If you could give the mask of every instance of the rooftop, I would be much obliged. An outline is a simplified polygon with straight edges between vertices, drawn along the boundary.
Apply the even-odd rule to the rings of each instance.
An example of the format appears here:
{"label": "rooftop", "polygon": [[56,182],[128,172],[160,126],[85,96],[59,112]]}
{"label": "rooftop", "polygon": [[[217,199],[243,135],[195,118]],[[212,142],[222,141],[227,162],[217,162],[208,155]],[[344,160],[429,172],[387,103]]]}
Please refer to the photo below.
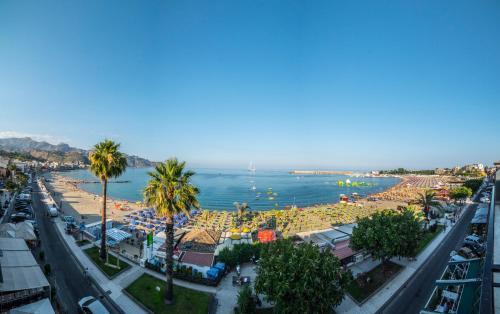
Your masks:
{"label": "rooftop", "polygon": [[0,249],[2,253],[0,257],[1,272],[3,280],[0,283],[0,292],[16,291],[50,286],[28,247],[23,239],[13,238],[0,238]]}
{"label": "rooftop", "polygon": [[211,267],[213,263],[214,259],[214,254],[212,253],[203,253],[187,251],[183,253],[179,262],[192,264],[194,265]]}

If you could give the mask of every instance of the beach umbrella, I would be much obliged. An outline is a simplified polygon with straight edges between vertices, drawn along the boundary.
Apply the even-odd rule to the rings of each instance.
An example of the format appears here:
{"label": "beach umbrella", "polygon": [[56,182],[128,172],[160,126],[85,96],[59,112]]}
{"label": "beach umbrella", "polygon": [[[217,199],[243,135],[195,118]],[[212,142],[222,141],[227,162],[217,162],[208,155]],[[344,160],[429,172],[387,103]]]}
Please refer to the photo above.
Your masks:
{"label": "beach umbrella", "polygon": [[143,217],[147,217],[146,216],[144,213],[140,213],[139,216]]}
{"label": "beach umbrella", "polygon": [[153,229],[155,226],[152,224],[148,224],[147,223],[146,228]]}
{"label": "beach umbrella", "polygon": [[137,225],[140,223],[134,220],[131,220],[130,223],[132,225]]}

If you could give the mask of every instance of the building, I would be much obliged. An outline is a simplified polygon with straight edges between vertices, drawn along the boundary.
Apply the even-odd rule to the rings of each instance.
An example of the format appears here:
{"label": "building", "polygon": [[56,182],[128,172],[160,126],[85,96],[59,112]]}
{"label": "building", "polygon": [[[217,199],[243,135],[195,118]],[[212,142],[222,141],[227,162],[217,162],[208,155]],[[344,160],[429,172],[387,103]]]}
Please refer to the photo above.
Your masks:
{"label": "building", "polygon": [[178,249],[182,251],[193,251],[203,253],[214,253],[219,243],[220,238],[222,233],[221,231],[202,229],[193,229],[185,234],[180,240],[178,245]]}
{"label": "building", "polygon": [[16,307],[50,297],[50,285],[36,261],[24,240],[17,238],[0,238],[0,312],[4,312]]}
{"label": "building", "polygon": [[29,304],[14,308],[9,311],[9,314],[55,314],[55,312],[53,308],[49,299],[47,298],[40,300]]}
{"label": "building", "polygon": [[179,266],[183,266],[194,269],[198,272],[202,273],[203,276],[206,276],[207,271],[211,268],[214,263],[214,253],[204,253],[189,251],[184,251],[186,252],[181,252],[179,258],[178,257]]}
{"label": "building", "polygon": [[302,240],[302,241],[311,243],[317,246],[322,250],[331,250],[332,254],[338,257],[342,264],[346,266],[350,266],[361,261],[367,257],[361,252],[354,251],[350,247],[350,239],[352,235],[352,231],[356,224],[346,224],[327,229],[297,233],[297,234]]}

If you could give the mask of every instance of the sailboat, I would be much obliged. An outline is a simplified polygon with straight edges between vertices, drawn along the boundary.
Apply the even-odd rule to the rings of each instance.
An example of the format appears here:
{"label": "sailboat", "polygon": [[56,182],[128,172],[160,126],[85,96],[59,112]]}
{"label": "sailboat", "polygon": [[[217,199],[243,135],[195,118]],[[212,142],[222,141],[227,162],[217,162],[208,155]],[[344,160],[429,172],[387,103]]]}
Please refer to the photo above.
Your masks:
{"label": "sailboat", "polygon": [[255,166],[254,166],[252,161],[250,161],[250,163],[248,167],[248,171],[252,173],[253,174],[255,174],[256,169]]}

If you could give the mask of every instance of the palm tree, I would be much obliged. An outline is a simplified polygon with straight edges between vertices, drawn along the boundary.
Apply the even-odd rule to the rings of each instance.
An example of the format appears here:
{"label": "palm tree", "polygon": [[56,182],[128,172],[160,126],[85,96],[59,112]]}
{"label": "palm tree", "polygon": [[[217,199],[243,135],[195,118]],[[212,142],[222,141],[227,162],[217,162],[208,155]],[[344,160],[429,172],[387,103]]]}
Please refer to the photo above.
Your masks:
{"label": "palm tree", "polygon": [[438,209],[440,213],[442,212],[443,208],[440,202],[435,199],[435,192],[431,190],[426,190],[425,193],[419,193],[419,202],[423,207],[424,212],[426,215],[426,217],[428,217],[431,207]]}
{"label": "palm tree", "polygon": [[199,190],[191,182],[191,178],[195,173],[189,170],[185,170],[185,162],[179,162],[176,158],[172,158],[162,163],[157,164],[154,171],[148,173],[150,179],[144,191],[144,199],[146,206],[151,206],[155,208],[158,216],[166,218],[166,238],[165,242],[166,250],[166,280],[165,304],[173,304],[173,280],[172,282],[173,270],[174,228],[174,215],[180,213],[184,213],[189,216],[190,207],[199,208],[199,203],[197,197]]}
{"label": "palm tree", "polygon": [[233,204],[236,208],[237,210],[239,226],[240,225],[242,224],[242,218],[246,210],[250,208],[247,203],[243,203],[235,202]]}
{"label": "palm tree", "polygon": [[94,149],[89,154],[89,158],[91,165],[90,170],[94,175],[100,179],[102,185],[103,197],[101,235],[101,242],[100,257],[103,261],[106,259],[106,218],[107,186],[109,178],[115,178],[121,175],[125,170],[127,166],[127,160],[124,154],[119,151],[120,144],[119,144],[107,139],[99,143],[95,144]]}

